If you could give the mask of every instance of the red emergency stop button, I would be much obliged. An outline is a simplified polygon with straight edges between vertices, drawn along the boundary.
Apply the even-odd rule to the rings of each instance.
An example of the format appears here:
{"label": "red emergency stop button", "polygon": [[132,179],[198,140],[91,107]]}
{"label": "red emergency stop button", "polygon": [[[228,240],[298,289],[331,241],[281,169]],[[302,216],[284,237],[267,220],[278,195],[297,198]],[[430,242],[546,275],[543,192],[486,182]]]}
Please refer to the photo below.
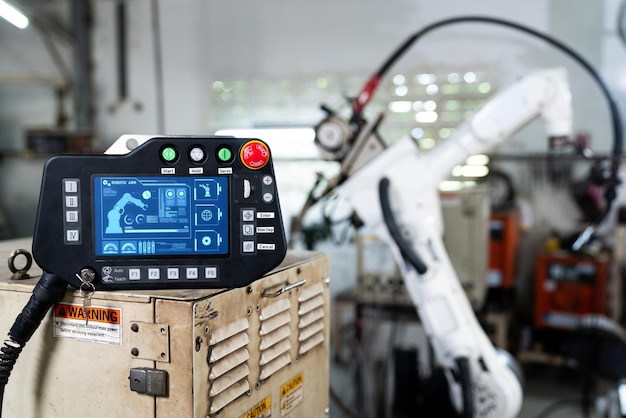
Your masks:
{"label": "red emergency stop button", "polygon": [[257,170],[263,168],[268,163],[270,156],[270,151],[266,144],[258,140],[251,140],[244,144],[240,152],[240,156],[241,160],[246,167],[250,169]]}

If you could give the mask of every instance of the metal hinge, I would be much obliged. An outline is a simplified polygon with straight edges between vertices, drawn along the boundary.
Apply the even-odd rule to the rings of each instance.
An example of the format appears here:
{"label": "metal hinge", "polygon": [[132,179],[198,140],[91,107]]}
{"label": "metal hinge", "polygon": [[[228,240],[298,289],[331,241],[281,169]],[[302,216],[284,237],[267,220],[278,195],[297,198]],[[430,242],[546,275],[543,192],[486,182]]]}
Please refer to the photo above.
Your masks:
{"label": "metal hinge", "polygon": [[170,362],[170,350],[169,325],[133,321],[131,324],[130,342],[131,346],[131,354],[133,357],[161,362]]}

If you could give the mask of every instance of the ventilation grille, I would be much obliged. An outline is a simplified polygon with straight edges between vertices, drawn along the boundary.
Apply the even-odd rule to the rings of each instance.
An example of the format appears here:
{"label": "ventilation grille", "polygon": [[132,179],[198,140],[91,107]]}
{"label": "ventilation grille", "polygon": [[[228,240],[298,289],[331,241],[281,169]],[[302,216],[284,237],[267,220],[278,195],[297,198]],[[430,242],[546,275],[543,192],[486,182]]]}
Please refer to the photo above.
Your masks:
{"label": "ventilation grille", "polygon": [[259,362],[260,370],[260,380],[264,380],[291,363],[291,354],[290,356],[291,343],[289,337],[291,334],[290,324],[291,320],[291,315],[289,311],[291,307],[291,301],[285,298],[277,301],[263,308],[259,315],[260,323],[260,358]]}
{"label": "ventilation grille", "polygon": [[249,356],[248,344],[249,340],[248,330],[249,322],[247,318],[242,318],[212,332],[209,341],[208,361],[209,365],[209,414],[213,415],[250,390],[249,377],[249,367],[247,363]]}
{"label": "ventilation grille", "polygon": [[299,302],[298,313],[299,318],[298,325],[299,333],[298,340],[299,344],[298,355],[302,355],[308,352],[315,347],[325,342],[324,294],[323,296],[324,288],[321,283],[318,283],[301,291],[298,301]]}

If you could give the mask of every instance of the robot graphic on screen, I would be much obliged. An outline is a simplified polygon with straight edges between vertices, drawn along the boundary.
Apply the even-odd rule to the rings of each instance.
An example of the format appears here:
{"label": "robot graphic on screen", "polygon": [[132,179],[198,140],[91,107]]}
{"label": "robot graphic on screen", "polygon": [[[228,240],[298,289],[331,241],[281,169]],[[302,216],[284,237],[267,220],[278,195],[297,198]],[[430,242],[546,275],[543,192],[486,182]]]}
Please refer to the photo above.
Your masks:
{"label": "robot graphic on screen", "polygon": [[135,198],[129,193],[124,193],[122,197],[113,207],[107,214],[108,220],[108,224],[106,228],[106,233],[123,233],[122,226],[121,228],[120,220],[125,210],[125,206],[129,203],[131,203],[137,206],[145,211],[148,209],[148,205],[144,203],[139,199]]}
{"label": "robot graphic on screen", "polygon": [[203,189],[204,191],[204,197],[207,198],[211,197],[211,190],[209,186],[210,185],[204,184],[199,184],[199,187]]}

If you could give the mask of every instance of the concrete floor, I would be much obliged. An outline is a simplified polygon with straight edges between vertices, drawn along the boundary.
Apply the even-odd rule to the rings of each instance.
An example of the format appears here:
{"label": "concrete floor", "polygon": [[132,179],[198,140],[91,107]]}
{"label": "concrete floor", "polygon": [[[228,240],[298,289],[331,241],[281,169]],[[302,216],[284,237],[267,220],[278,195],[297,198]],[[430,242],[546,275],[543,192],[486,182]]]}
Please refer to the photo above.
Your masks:
{"label": "concrete floor", "polygon": [[[582,388],[582,381],[578,372],[570,368],[559,366],[551,366],[538,364],[523,364],[525,381],[524,388],[524,400],[518,418],[602,418],[606,416],[593,411],[586,417],[581,410]],[[353,378],[354,367],[336,363],[331,361],[331,387],[340,400],[349,408],[354,408],[354,393],[356,385]],[[386,414],[381,414],[380,407],[376,405],[376,396],[369,393],[365,398],[365,405],[360,412],[351,409],[349,413],[343,412],[336,402],[331,399],[331,418],[352,418],[356,415],[360,418],[382,418]],[[616,389],[617,382],[606,380],[596,380],[597,386],[595,392],[600,402],[604,401],[609,390]],[[371,378],[364,377],[363,382],[366,391],[375,391]]]}
{"label": "concrete floor", "polygon": [[[519,418],[603,418],[609,416],[606,411],[618,386],[618,380],[611,378],[595,377],[592,398],[592,405],[588,415],[584,414],[582,409],[583,381],[579,372],[572,369],[535,364],[526,364],[524,370],[527,381],[524,388],[524,401]],[[544,413],[550,408],[550,413]]]}

